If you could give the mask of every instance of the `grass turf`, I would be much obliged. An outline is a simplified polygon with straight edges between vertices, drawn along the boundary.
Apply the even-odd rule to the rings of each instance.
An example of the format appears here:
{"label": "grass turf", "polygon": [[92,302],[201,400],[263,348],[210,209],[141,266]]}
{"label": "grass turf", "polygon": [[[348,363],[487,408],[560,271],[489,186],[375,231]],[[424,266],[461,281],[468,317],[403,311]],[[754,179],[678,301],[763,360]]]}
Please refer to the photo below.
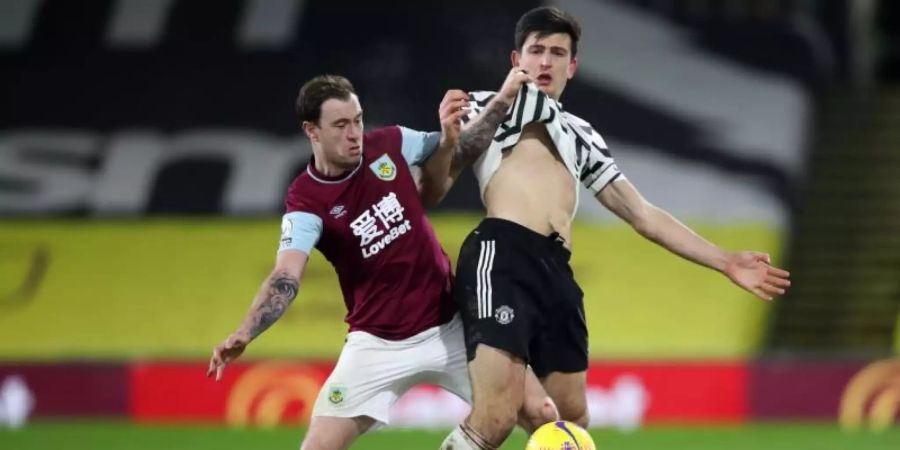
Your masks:
{"label": "grass turf", "polygon": [[[18,430],[0,430],[0,450],[55,450],[59,449],[96,450],[178,450],[297,449],[304,430],[295,428],[280,428],[272,430],[243,430],[217,427],[177,426],[140,426],[122,422],[39,422]],[[900,427],[881,433],[862,432],[846,433],[831,425],[803,424],[773,424],[736,427],[652,427],[629,433],[606,430],[591,430],[599,450],[688,450],[900,450]],[[364,450],[397,449],[437,449],[446,432],[387,430],[363,436],[352,448]],[[525,435],[516,431],[502,449],[524,449]]]}

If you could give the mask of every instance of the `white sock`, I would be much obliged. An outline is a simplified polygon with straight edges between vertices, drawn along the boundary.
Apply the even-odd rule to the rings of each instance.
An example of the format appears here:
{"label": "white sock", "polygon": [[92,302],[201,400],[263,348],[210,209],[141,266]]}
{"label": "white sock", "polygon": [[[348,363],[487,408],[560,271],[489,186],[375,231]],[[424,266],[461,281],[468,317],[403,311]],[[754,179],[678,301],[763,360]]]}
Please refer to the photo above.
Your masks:
{"label": "white sock", "polygon": [[453,430],[447,437],[442,444],[439,450],[483,450],[469,439],[463,431],[461,426],[456,426]]}

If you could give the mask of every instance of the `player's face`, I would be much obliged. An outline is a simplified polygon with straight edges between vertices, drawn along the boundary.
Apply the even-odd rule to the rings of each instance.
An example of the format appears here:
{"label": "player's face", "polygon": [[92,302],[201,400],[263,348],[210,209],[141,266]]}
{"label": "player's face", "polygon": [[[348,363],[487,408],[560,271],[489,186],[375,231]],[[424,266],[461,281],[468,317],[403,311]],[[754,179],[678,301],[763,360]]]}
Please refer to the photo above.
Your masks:
{"label": "player's face", "polygon": [[352,95],[346,100],[331,98],[322,103],[319,124],[307,126],[306,131],[312,142],[319,145],[324,155],[331,163],[341,167],[355,167],[361,159],[363,148],[363,127],[362,108],[356,95]]}
{"label": "player's face", "polygon": [[513,66],[521,67],[534,77],[540,90],[549,96],[558,100],[562,94],[568,80],[574,76],[578,60],[571,55],[571,37],[566,33],[554,33],[539,38],[537,32],[533,32],[526,39],[521,49],[512,52],[512,62]]}

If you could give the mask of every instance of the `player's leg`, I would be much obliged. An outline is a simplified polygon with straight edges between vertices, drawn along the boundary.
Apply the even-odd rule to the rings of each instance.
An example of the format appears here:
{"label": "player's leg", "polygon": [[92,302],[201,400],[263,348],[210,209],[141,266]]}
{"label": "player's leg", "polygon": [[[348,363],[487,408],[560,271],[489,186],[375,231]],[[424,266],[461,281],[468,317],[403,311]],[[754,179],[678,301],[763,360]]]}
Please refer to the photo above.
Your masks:
{"label": "player's leg", "polygon": [[561,419],[573,422],[583,427],[588,427],[589,415],[586,399],[586,371],[573,373],[552,372],[542,379],[544,388],[556,404]]}
{"label": "player's leg", "polygon": [[544,388],[541,382],[536,376],[529,366],[526,371],[523,405],[519,412],[518,423],[528,434],[533,433],[537,428],[546,423],[559,420],[560,416],[557,408],[552,398]]}
{"label": "player's leg", "polygon": [[[434,344],[430,343],[422,350],[430,356],[431,368],[437,375],[435,378],[426,380],[440,386],[472,405],[472,391],[461,319],[457,317],[447,324],[442,326],[440,340]],[[524,430],[530,434],[539,426],[558,419],[558,414],[552,400],[545,391],[540,381],[530,367],[526,369],[523,405],[518,414],[518,423]]]}
{"label": "player's leg", "polygon": [[568,264],[570,253],[561,246],[554,245],[544,265],[546,269],[543,278],[547,281],[542,301],[545,316],[549,318],[545,330],[535,342],[531,352],[534,371],[541,380],[545,390],[555,402],[561,419],[571,421],[586,427],[589,420],[586,397],[586,373],[588,366],[588,332],[586,324],[582,291],[574,279],[571,268]]}
{"label": "player's leg", "polygon": [[301,450],[347,450],[355,440],[373,426],[376,421],[370,417],[366,416],[352,417],[353,418],[317,416],[312,418],[310,425],[301,445]]}
{"label": "player's leg", "polygon": [[[496,390],[483,388],[485,384],[499,384],[496,380],[485,379],[481,374],[480,368],[499,350],[479,345],[477,363],[469,364],[461,320],[456,318],[447,324],[439,342],[425,344],[422,349],[423,353],[431,355],[432,369],[438,376],[432,381],[458,396],[473,406],[472,413],[462,425],[454,430],[445,442],[443,448],[459,450],[493,448],[491,436],[483,435],[477,430],[510,427],[515,425],[501,424],[483,424],[481,417],[486,416],[481,409],[490,409],[495,392],[481,392]],[[516,412],[503,398],[496,401],[505,404],[501,406],[508,411],[495,417],[502,415],[515,417]],[[538,379],[531,373],[533,383],[537,385],[537,389],[546,397]],[[502,377],[497,377],[506,385],[509,381]],[[496,392],[497,396],[507,395],[503,392]],[[477,404],[473,404],[473,397],[478,398]],[[472,370],[479,372],[470,376]],[[477,384],[479,389],[473,388]]]}
{"label": "player's leg", "polygon": [[473,397],[472,411],[465,421],[452,432],[443,443],[440,449],[453,450],[464,450],[495,449],[505,440],[515,426],[520,408],[523,402],[526,367],[524,361],[508,352],[485,345],[478,345],[475,358],[469,363],[469,368]]}
{"label": "player's leg", "polygon": [[335,367],[322,387],[313,408],[311,424],[301,448],[305,450],[318,449],[346,449],[363,433],[380,428],[388,421],[390,407],[398,397],[398,383],[403,383],[410,374],[404,357],[384,341],[364,332],[357,331],[350,333]]}
{"label": "player's leg", "polygon": [[526,363],[536,317],[533,307],[532,290],[527,286],[533,271],[528,246],[520,245],[521,233],[534,233],[517,224],[497,219],[486,219],[464,240],[458,260],[454,297],[462,316],[473,396],[472,411],[469,417],[449,435],[442,448],[466,449],[495,448],[504,441],[518,420],[518,414],[524,403]]}

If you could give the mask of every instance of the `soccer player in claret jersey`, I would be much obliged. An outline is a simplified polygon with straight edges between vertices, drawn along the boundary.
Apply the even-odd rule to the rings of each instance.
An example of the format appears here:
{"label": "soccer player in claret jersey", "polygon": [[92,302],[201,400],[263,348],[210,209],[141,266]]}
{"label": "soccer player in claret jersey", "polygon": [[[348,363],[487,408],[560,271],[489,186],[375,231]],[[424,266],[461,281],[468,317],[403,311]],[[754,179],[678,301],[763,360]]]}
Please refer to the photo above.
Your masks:
{"label": "soccer player in claret jersey", "polygon": [[[427,219],[410,166],[420,165],[424,173],[447,173],[462,115],[468,111],[466,93],[450,90],[439,107],[443,133],[425,133],[393,125],[364,133],[362,109],[350,81],[338,76],[320,76],[301,87],[296,106],[301,126],[312,144],[313,155],[305,172],[297,177],[287,191],[280,246],[274,270],[264,282],[239,328],[214,349],[207,374],[221,378],[224,366],[242,354],[246,346],[283,314],[296,296],[313,247],[317,248],[336,269],[346,308],[350,332],[335,368],[323,387],[313,409],[313,418],[301,448],[305,450],[346,449],[363,433],[387,424],[389,408],[408,388],[419,383],[435,383],[469,402],[471,397],[461,322],[451,297],[452,274],[449,261]],[[557,416],[534,374],[529,374],[529,401],[523,409],[523,426],[531,430]]]}
{"label": "soccer player in claret jersey", "polygon": [[618,169],[604,142],[589,123],[562,109],[558,102],[568,80],[575,76],[580,26],[572,16],[554,7],[539,7],[524,14],[517,23],[511,61],[513,67],[499,92],[471,92],[470,114],[458,140],[457,158],[438,191],[445,193],[465,163],[473,161],[488,215],[463,243],[458,260],[455,297],[463,317],[475,404],[469,417],[448,436],[441,448],[459,450],[496,448],[505,440],[516,421],[516,411],[523,400],[524,377],[530,365],[557,406],[561,419],[588,426],[585,386],[588,363],[587,333],[582,295],[569,265],[572,220],[577,207],[579,181],[594,194],[596,199],[632,226],[641,235],[680,256],[721,273],[742,288],[766,300],[783,293],[789,284],[787,272],[770,266],[770,256],[756,252],[728,252],[701,238],[666,212],[646,201]]}

